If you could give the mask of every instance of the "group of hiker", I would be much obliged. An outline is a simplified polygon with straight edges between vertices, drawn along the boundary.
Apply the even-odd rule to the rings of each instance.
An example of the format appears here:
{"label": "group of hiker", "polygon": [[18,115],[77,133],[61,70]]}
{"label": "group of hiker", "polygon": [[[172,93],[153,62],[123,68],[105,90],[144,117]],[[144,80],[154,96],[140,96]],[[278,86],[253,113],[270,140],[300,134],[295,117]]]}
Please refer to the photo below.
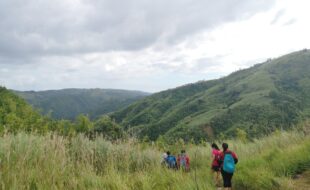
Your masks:
{"label": "group of hiker", "polygon": [[185,172],[189,172],[190,170],[190,162],[189,157],[186,153],[185,150],[181,150],[181,153],[176,157],[169,152],[171,151],[167,151],[167,152],[163,154],[162,164],[171,169],[180,170],[178,169],[185,171]]}
{"label": "group of hiker", "polygon": [[231,190],[232,184],[232,178],[235,170],[235,166],[238,162],[238,158],[236,154],[228,149],[228,144],[223,142],[222,147],[222,152],[217,145],[217,144],[214,143],[211,145],[212,149],[212,161],[211,168],[213,173],[215,173],[215,182],[218,187],[220,184],[220,173],[221,173],[223,181],[223,185],[226,190]]}
{"label": "group of hiker", "polygon": [[[212,148],[211,157],[212,161],[211,166],[211,170],[214,175],[214,179],[216,186],[220,186],[220,175],[222,176],[223,184],[225,190],[231,190],[232,184],[232,178],[235,170],[235,166],[238,162],[238,159],[236,154],[228,149],[228,144],[223,142],[222,147],[222,152],[217,145],[218,144],[213,143],[211,146]],[[176,170],[182,170],[186,172],[190,172],[190,159],[188,155],[186,154],[185,150],[182,150],[180,154],[179,153],[177,157],[173,155],[168,150],[167,152],[163,154],[162,162],[161,163],[168,168]]]}

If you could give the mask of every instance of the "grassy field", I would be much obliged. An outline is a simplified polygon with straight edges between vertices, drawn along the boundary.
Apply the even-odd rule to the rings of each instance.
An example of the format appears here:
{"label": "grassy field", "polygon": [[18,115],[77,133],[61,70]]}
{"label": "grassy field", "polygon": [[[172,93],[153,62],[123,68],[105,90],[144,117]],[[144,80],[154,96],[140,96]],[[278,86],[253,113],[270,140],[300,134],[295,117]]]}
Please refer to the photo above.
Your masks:
{"label": "grassy field", "polygon": [[[5,134],[0,137],[0,189],[86,189],[137,190],[144,189],[161,190],[165,189],[186,190],[194,189],[207,190],[215,189],[210,172],[210,149],[207,143],[197,145],[189,144],[185,145],[179,144],[166,146],[162,144],[140,143],[133,139],[111,143],[101,138],[90,140],[82,135],[71,138],[67,138],[53,134],[42,135],[19,133],[15,135]],[[310,166],[310,138],[305,133],[289,132],[277,132],[267,137],[249,142],[227,141],[238,155],[240,160],[233,181],[234,187],[239,190],[276,189],[294,189],[296,183],[292,177],[307,170]],[[162,167],[160,163],[163,149],[169,149],[174,153],[185,147],[191,158],[191,173],[185,173],[178,171],[172,171]]]}

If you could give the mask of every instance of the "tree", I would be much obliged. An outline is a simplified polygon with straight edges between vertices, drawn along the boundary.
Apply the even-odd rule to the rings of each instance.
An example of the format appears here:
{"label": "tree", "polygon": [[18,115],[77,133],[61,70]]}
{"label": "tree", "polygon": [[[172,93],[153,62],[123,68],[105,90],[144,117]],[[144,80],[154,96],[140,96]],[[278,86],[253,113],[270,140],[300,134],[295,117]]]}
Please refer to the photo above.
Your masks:
{"label": "tree", "polygon": [[93,128],[93,123],[92,123],[87,115],[82,115],[82,114],[78,116],[76,120],[76,131],[80,133],[85,133],[90,132]]}
{"label": "tree", "polygon": [[247,142],[247,140],[248,140],[246,131],[242,130],[244,129],[236,128],[236,135],[237,139],[243,142]]}
{"label": "tree", "polygon": [[166,147],[166,141],[162,135],[159,135],[159,136],[156,141],[156,143],[157,147],[161,149],[165,149]]}
{"label": "tree", "polygon": [[123,136],[123,133],[122,128],[109,117],[107,116],[103,116],[99,118],[99,119],[95,121],[94,128],[94,132],[97,133],[101,134],[106,137],[113,139],[115,139],[119,138]]}

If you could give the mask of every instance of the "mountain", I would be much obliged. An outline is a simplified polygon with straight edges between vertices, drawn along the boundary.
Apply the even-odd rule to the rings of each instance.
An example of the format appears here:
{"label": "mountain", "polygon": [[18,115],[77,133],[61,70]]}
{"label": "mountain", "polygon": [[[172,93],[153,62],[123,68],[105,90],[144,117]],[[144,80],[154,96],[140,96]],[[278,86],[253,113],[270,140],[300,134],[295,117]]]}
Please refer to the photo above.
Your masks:
{"label": "mountain", "polygon": [[203,81],[160,92],[147,97],[123,109],[112,114],[111,117],[132,133],[142,136],[147,136],[151,139],[155,139],[162,135],[170,139],[182,138],[188,140],[193,137],[197,140],[201,138],[228,137],[245,134],[251,137],[255,137],[267,134],[277,129],[287,129],[310,117],[310,51],[305,49],[301,51],[289,54],[276,59],[270,59],[264,63],[258,64],[250,68],[235,72],[226,77],[217,80]]}
{"label": "mountain", "polygon": [[61,90],[33,91],[13,91],[18,95],[23,98],[29,103],[43,112],[44,115],[50,112],[52,117],[58,119],[74,119],[80,114],[87,114],[93,119],[99,116],[107,113],[112,112],[127,106],[132,103],[150,94],[147,93],[136,91],[119,90],[109,89],[65,89]]}
{"label": "mountain", "polygon": [[24,100],[5,88],[0,86],[0,133],[7,131],[12,132],[16,132],[20,130],[29,131],[35,130],[40,132],[45,130],[46,126],[46,120],[36,111],[27,103]]}

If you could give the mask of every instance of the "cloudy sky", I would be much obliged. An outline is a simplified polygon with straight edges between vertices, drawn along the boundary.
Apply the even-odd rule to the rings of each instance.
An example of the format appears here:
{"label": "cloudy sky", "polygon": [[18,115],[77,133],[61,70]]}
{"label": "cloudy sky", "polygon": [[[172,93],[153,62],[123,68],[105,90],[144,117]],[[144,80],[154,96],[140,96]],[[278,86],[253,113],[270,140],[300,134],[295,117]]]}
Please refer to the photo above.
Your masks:
{"label": "cloudy sky", "polygon": [[310,47],[310,10],[310,1],[305,0],[168,0],[28,0],[0,0],[0,85],[19,90],[38,90],[72,88],[113,88],[138,90],[154,92],[201,80],[207,80],[222,77],[236,70],[294,51]]}

